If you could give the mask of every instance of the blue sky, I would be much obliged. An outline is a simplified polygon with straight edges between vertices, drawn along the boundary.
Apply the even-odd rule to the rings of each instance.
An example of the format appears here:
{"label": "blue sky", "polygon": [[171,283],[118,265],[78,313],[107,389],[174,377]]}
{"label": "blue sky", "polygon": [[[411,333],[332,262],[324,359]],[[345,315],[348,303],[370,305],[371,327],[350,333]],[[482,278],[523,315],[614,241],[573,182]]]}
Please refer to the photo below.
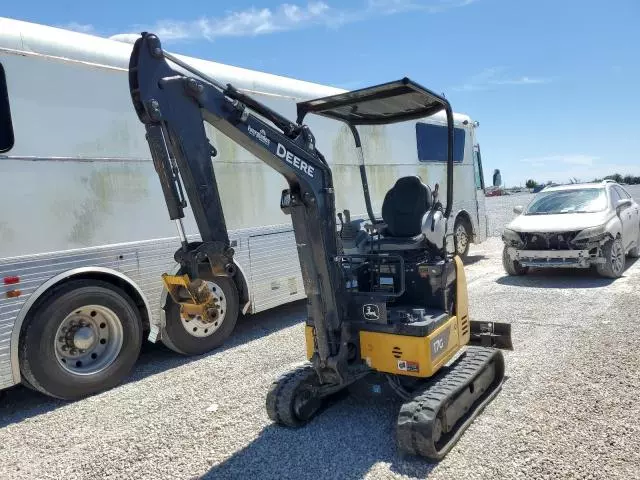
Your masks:
{"label": "blue sky", "polygon": [[150,30],[159,34],[165,46],[175,52],[345,88],[354,88],[407,76],[447,96],[456,111],[467,113],[480,122],[479,135],[487,183],[494,169],[499,168],[506,185],[517,185],[532,177],[540,181],[567,181],[572,176],[584,181],[615,172],[640,175],[640,62],[639,46],[640,4],[637,0],[337,0],[289,0],[285,2],[258,0],[193,0],[182,2],[159,0],[153,2],[112,0],[97,7],[86,1],[24,0],[3,4],[2,16],[80,30],[104,36]]}

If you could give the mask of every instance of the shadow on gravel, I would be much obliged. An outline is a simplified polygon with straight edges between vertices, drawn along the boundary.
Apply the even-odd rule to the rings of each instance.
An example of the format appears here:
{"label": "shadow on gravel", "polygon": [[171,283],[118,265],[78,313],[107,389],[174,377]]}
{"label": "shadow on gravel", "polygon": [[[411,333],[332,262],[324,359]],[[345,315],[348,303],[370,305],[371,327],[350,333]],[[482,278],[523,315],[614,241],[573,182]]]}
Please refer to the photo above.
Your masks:
{"label": "shadow on gravel", "polygon": [[272,479],[323,479],[361,479],[380,462],[384,471],[388,468],[396,474],[419,478],[427,478],[436,465],[416,457],[403,457],[397,453],[395,441],[395,425],[400,403],[396,400],[368,399],[345,395],[301,429],[291,429],[271,424],[264,428],[256,439],[245,447],[211,469],[200,478],[209,480],[249,478]]}
{"label": "shadow on gravel", "polygon": [[[532,269],[527,274],[520,276],[510,276],[506,275],[496,280],[498,284],[511,286],[524,287],[547,288],[575,288],[580,289],[605,287],[614,283],[616,279],[601,277],[595,269],[559,269]],[[637,259],[628,258],[626,262],[625,276],[628,269],[636,263]]]}
{"label": "shadow on gravel", "polygon": [[487,258],[485,255],[468,255],[468,256],[464,258],[463,262],[464,266],[466,266],[474,264],[478,262]]}
{"label": "shadow on gravel", "polygon": [[203,355],[187,357],[178,354],[165,347],[159,341],[156,345],[146,341],[135,369],[128,381],[136,381],[155,374],[219,353],[276,332],[294,325],[303,321],[306,314],[306,300],[300,300],[271,310],[253,315],[239,317],[233,333],[224,345]]}
{"label": "shadow on gravel", "polygon": [[[239,318],[233,334],[227,342],[221,347],[204,355],[187,357],[175,353],[160,343],[153,344],[144,339],[139,359],[131,375],[122,384],[138,381],[152,375],[216,354],[278,331],[304,321],[306,300],[302,300],[265,312]],[[4,391],[0,391],[0,428],[49,412],[57,408],[74,403],[50,398],[21,385],[18,385]]]}

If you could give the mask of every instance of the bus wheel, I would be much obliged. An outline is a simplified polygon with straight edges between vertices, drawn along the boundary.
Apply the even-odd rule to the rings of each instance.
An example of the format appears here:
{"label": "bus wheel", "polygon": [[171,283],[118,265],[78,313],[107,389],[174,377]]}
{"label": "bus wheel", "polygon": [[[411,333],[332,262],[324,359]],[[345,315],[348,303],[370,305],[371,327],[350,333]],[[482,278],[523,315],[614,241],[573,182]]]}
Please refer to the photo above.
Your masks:
{"label": "bus wheel", "polygon": [[53,289],[28,319],[20,340],[19,357],[21,372],[28,386],[49,396],[65,400],[73,400],[91,395],[118,385],[131,371],[139,355],[142,342],[142,325],[139,312],[133,300],[121,289],[107,282],[92,280],[73,280]]}
{"label": "bus wheel", "polygon": [[461,216],[456,219],[454,227],[454,238],[456,254],[462,258],[466,257],[469,251],[472,235],[471,227],[467,219]]}
{"label": "bus wheel", "polygon": [[232,332],[236,324],[239,312],[239,297],[237,288],[232,279],[219,277],[207,282],[217,299],[220,306],[219,318],[214,322],[208,323],[195,319],[184,318],[180,314],[179,307],[169,296],[167,300],[166,315],[166,323],[162,338],[165,345],[178,353],[189,356],[203,354],[222,345]]}

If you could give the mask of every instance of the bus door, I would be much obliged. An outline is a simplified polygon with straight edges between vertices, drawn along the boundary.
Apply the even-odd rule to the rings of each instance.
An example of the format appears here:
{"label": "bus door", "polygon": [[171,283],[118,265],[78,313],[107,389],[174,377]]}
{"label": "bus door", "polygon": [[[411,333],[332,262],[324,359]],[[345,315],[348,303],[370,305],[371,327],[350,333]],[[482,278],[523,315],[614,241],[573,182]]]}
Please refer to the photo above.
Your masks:
{"label": "bus door", "polygon": [[479,243],[485,240],[489,236],[485,202],[485,187],[480,148],[479,144],[475,144],[473,150],[473,163],[475,183],[475,189],[476,211],[478,226],[476,243]]}

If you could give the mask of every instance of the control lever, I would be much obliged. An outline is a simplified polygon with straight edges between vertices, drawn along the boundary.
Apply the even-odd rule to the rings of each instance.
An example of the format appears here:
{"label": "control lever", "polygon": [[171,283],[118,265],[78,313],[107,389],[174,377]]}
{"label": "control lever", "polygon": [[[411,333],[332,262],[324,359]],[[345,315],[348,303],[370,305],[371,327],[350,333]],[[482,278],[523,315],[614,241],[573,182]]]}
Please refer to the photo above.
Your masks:
{"label": "control lever", "polygon": [[[434,186],[434,189],[432,195],[433,199],[432,210],[436,210],[437,201],[439,188],[439,184],[437,182]],[[431,231],[433,232],[435,229],[435,219],[436,221],[435,215],[432,215],[432,220]]]}

